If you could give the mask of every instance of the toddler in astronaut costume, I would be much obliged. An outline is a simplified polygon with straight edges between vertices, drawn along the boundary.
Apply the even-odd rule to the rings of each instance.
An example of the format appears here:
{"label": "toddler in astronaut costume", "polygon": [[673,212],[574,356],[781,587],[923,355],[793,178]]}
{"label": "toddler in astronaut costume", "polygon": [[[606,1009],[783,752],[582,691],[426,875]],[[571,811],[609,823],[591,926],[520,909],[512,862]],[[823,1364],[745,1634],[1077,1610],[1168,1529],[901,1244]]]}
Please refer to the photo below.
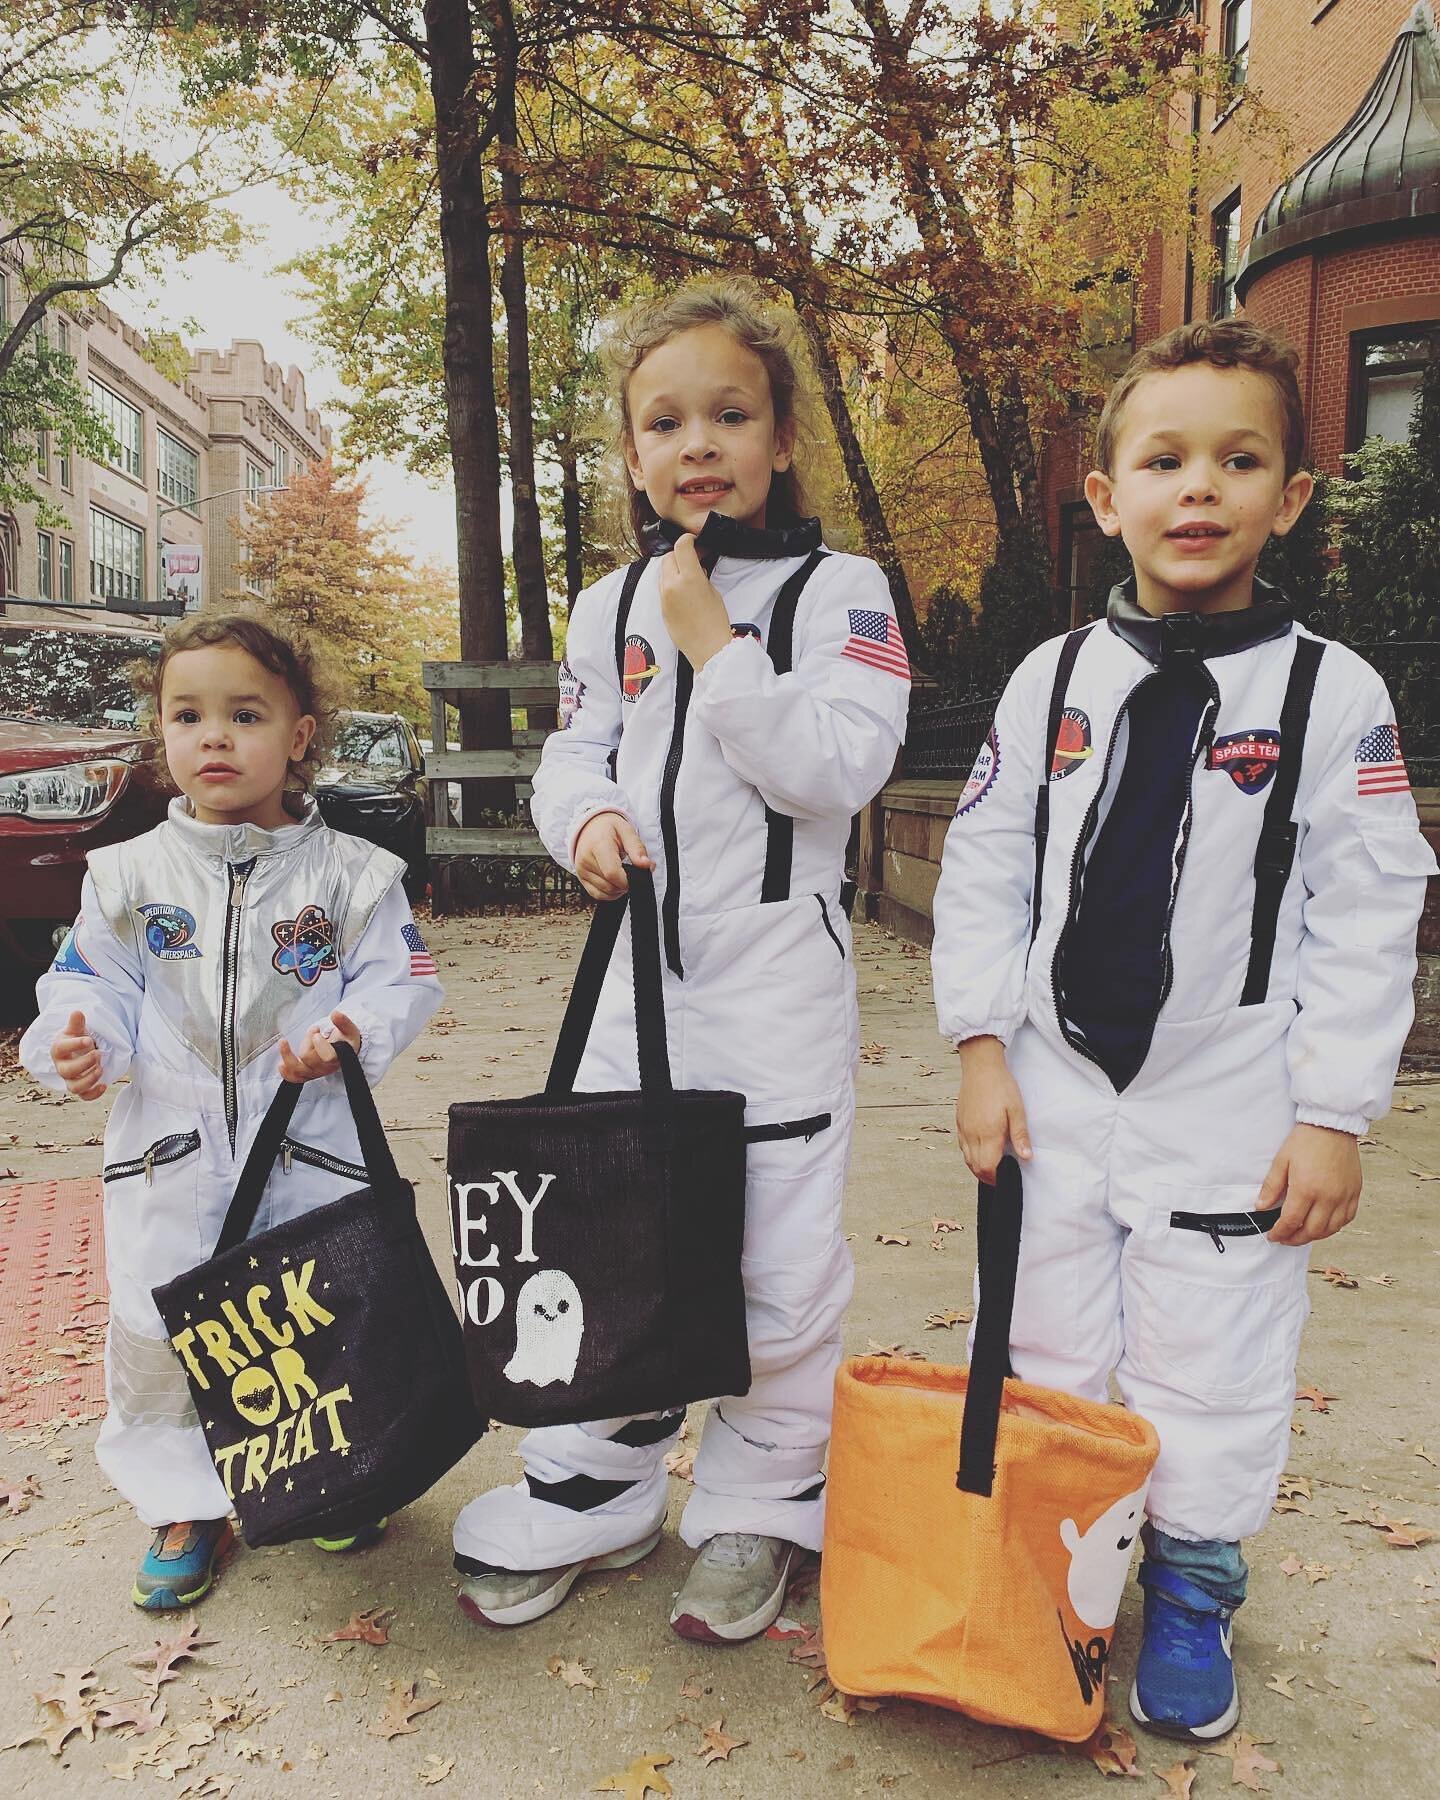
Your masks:
{"label": "toddler in astronaut costume", "polygon": [[[230,1538],[229,1504],[150,1291],[211,1255],[251,1142],[281,1079],[306,1083],[256,1222],[262,1230],[340,1197],[366,1180],[351,1114],[329,1038],[352,1042],[372,1085],[429,1018],[443,995],[403,891],[401,858],[325,826],[301,783],[313,770],[325,719],[310,653],[256,613],[200,614],[178,625],[167,638],[149,687],[169,771],[181,791],[164,822],[141,837],[90,853],[80,916],[36,991],[41,1010],[21,1042],[21,1061],[43,1083],[93,1101],[128,1073],[104,1132],[104,1217],[110,1316],[106,1353],[107,1415],[96,1444],[101,1467],[155,1535],[136,1577],[132,1598],[148,1611],[168,1610],[200,1599]],[[350,1549],[379,1538],[380,1521],[351,1539],[320,1541],[328,1549]]]}
{"label": "toddler in astronaut costume", "polygon": [[1107,620],[1036,649],[1010,679],[948,835],[935,907],[934,977],[941,1031],[961,1046],[960,1140],[971,1170],[988,1180],[1008,1141],[1023,1164],[1025,1209],[1011,1353],[1018,1377],[1103,1401],[1112,1372],[1125,1403],[1156,1425],[1161,1441],[1144,1531],[1145,1628],[1131,1704],[1136,1720],[1168,1735],[1205,1740],[1225,1734],[1239,1715],[1229,1630],[1247,1579],[1238,1541],[1265,1524],[1287,1456],[1309,1246],[1353,1218],[1362,1182],[1356,1138],[1384,1111],[1412,1013],[1415,931],[1434,857],[1420,834],[1385,684],[1357,654],[1310,634],[1253,571],[1267,535],[1290,530],[1313,486],[1299,467],[1305,430],[1293,353],[1256,326],[1235,320],[1182,327],[1139,353],[1107,402],[1086,492],[1103,532],[1124,537],[1136,575],[1111,595]]}
{"label": "toddler in astronaut costume", "polygon": [[[887,780],[905,729],[909,672],[884,575],[871,561],[824,551],[817,520],[801,518],[793,461],[797,421],[796,368],[781,320],[742,283],[697,283],[620,320],[614,349],[633,532],[649,556],[602,579],[576,601],[561,676],[562,729],[546,742],[532,809],[548,849],[598,899],[625,892],[623,861],[657,870],[668,1044],[676,1087],[736,1090],[748,1096],[744,1269],[752,1387],[709,1408],[680,1535],[700,1552],[671,1617],[676,1632],[699,1641],[737,1641],[763,1630],[778,1613],[795,1559],[820,1545],[832,1388],[853,1272],[840,1218],[852,1126],[859,1021],[841,878],[851,817]],[[463,1609],[489,1624],[519,1624],[553,1609],[585,1569],[623,1567],[654,1549],[667,1506],[666,1461],[684,1412],[534,1430],[522,1441],[523,1481],[482,1495],[462,1510],[453,1533]],[[638,1087],[631,961],[625,940],[614,954],[576,1088],[597,1092]]]}

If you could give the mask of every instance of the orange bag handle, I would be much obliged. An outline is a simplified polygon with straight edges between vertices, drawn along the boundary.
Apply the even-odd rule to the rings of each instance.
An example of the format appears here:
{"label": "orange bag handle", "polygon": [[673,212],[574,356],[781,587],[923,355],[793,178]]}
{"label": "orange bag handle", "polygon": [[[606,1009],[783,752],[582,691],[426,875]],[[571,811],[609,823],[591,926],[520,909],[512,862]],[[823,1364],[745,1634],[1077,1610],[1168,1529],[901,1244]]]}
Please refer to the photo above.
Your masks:
{"label": "orange bag handle", "polygon": [[1022,1216],[1022,1184],[1019,1164],[1013,1156],[1004,1157],[997,1168],[995,1184],[979,1183],[977,1229],[980,1297],[962,1422],[957,1488],[988,1498],[992,1493],[995,1469],[995,1450],[1005,1379],[1011,1375],[1009,1344],[1018,1265]]}

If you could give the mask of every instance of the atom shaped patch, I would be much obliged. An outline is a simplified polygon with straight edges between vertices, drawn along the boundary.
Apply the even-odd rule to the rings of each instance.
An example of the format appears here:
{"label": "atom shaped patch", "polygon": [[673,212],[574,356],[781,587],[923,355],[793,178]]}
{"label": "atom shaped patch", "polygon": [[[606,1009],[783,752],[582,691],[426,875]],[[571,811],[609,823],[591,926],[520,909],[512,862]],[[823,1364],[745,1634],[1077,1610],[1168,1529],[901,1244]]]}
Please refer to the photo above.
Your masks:
{"label": "atom shaped patch", "polygon": [[278,945],[271,962],[275,970],[283,974],[294,974],[303,986],[313,986],[323,972],[338,968],[334,926],[319,905],[306,904],[294,920],[282,920],[272,925],[272,933]]}

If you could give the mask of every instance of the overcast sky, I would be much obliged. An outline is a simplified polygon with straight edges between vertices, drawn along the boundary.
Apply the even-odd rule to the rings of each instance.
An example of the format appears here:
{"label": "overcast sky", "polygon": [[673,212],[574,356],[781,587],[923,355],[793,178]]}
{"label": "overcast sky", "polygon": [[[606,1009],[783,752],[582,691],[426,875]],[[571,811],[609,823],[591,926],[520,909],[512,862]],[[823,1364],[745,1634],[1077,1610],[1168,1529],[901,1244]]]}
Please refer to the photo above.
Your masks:
{"label": "overcast sky", "polygon": [[[304,372],[308,401],[319,406],[338,435],[339,419],[326,408],[340,393],[339,377],[320,352],[302,338],[292,324],[304,313],[294,279],[274,272],[302,248],[316,243],[318,225],[291,199],[272,184],[240,195],[235,208],[265,233],[261,247],[247,247],[240,261],[232,262],[216,252],[193,256],[164,277],[116,295],[115,308],[139,327],[180,329],[189,344],[225,349],[234,338],[260,339],[269,358],[286,368],[293,363]],[[454,567],[456,538],[453,488],[431,485],[394,462],[366,464],[372,517],[393,523],[396,540],[418,558],[436,558]]]}

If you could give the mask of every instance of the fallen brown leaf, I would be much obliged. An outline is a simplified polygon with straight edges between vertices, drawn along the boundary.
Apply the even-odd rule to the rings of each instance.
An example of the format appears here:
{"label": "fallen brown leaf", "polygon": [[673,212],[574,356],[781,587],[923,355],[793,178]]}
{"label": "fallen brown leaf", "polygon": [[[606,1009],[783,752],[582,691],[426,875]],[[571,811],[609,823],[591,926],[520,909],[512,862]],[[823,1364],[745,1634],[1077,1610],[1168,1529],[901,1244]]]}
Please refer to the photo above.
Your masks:
{"label": "fallen brown leaf", "polygon": [[1306,1401],[1316,1413],[1324,1413],[1330,1411],[1329,1402],[1338,1398],[1337,1394],[1328,1394],[1315,1386],[1305,1386],[1297,1389],[1295,1396],[1296,1401]]}
{"label": "fallen brown leaf", "polygon": [[1164,1771],[1154,1770],[1154,1774],[1165,1786],[1165,1794],[1173,1800],[1191,1800],[1192,1790],[1197,1775],[1194,1763],[1181,1762]]}
{"label": "fallen brown leaf", "polygon": [[710,1686],[704,1682],[699,1675],[688,1677],[678,1690],[679,1697],[686,1700],[695,1701],[704,1698],[711,1690]]}
{"label": "fallen brown leaf", "polygon": [[882,1232],[876,1234],[875,1241],[883,1245],[908,1247],[911,1241],[908,1236],[894,1233]]}
{"label": "fallen brown leaf", "polygon": [[0,1477],[0,1505],[5,1508],[6,1516],[17,1516],[27,1510],[31,1499],[43,1497],[37,1478],[28,1474],[19,1484],[13,1484]]}
{"label": "fallen brown leaf", "polygon": [[663,1798],[673,1795],[673,1787],[658,1771],[673,1762],[673,1757],[664,1753],[652,1753],[637,1757],[625,1770],[602,1779],[592,1791],[620,1793],[627,1800],[642,1800],[652,1790]]}
{"label": "fallen brown leaf", "polygon": [[956,1324],[969,1324],[973,1316],[972,1311],[956,1308],[947,1308],[927,1315],[923,1328],[928,1330],[941,1329],[951,1330]]}
{"label": "fallen brown leaf", "polygon": [[157,1690],[163,1683],[179,1678],[177,1664],[195,1658],[201,1649],[213,1646],[217,1641],[200,1638],[198,1623],[191,1619],[186,1626],[169,1638],[157,1640],[153,1652],[132,1660],[131,1666],[141,1670],[147,1683]]}
{"label": "fallen brown leaf", "polygon": [[1280,1571],[1288,1577],[1292,1577],[1302,1572],[1303,1563],[1292,1553],[1278,1565]]}
{"label": "fallen brown leaf", "polygon": [[723,1717],[708,1726],[701,1728],[701,1741],[694,1754],[703,1757],[706,1767],[717,1761],[728,1761],[734,1749],[747,1745],[749,1740],[731,1737],[723,1731]]}
{"label": "fallen brown leaf", "polygon": [[367,1733],[389,1741],[399,1735],[410,1734],[418,1729],[414,1721],[423,1714],[441,1704],[441,1697],[417,1698],[417,1684],[392,1681],[387,1684],[388,1698],[383,1713],[367,1726]]}
{"label": "fallen brown leaf", "polygon": [[166,1717],[167,1703],[156,1690],[141,1696],[129,1700],[111,1699],[96,1713],[96,1725],[102,1729],[129,1728],[139,1737],[159,1729]]}
{"label": "fallen brown leaf", "polygon": [[1143,1772],[1137,1766],[1137,1748],[1133,1738],[1127,1730],[1105,1720],[1084,1746],[1095,1767],[1104,1775],[1143,1778]]}
{"label": "fallen brown leaf", "polygon": [[393,1616],[395,1608],[379,1606],[360,1612],[353,1612],[348,1623],[325,1637],[321,1642],[336,1642],[355,1641],[378,1647],[388,1645],[388,1622]]}
{"label": "fallen brown leaf", "polygon": [[1291,1498],[1304,1498],[1309,1499],[1313,1497],[1310,1478],[1287,1472],[1281,1476],[1277,1486],[1278,1497]]}
{"label": "fallen brown leaf", "polygon": [[433,1786],[447,1778],[454,1770],[456,1763],[454,1756],[444,1758],[432,1753],[427,1756],[418,1777],[421,1786]]}
{"label": "fallen brown leaf", "polygon": [[1298,1678],[1298,1671],[1288,1671],[1288,1672],[1272,1674],[1265,1684],[1267,1689],[1293,1701],[1296,1697],[1292,1685],[1294,1680]]}
{"label": "fallen brown leaf", "polygon": [[566,1660],[557,1654],[549,1658],[545,1666],[547,1674],[559,1677],[568,1689],[581,1688],[594,1691],[597,1684],[581,1660]]}
{"label": "fallen brown leaf", "polygon": [[963,1228],[957,1221],[947,1218],[932,1218],[931,1231],[937,1235],[959,1231]]}
{"label": "fallen brown leaf", "polygon": [[1257,1793],[1269,1791],[1261,1787],[1258,1777],[1263,1773],[1282,1773],[1281,1765],[1261,1754],[1261,1745],[1268,1747],[1272,1740],[1255,1740],[1242,1729],[1236,1738],[1218,1746],[1205,1748],[1202,1753],[1230,1759],[1232,1764],[1231,1786],[1240,1786]]}

